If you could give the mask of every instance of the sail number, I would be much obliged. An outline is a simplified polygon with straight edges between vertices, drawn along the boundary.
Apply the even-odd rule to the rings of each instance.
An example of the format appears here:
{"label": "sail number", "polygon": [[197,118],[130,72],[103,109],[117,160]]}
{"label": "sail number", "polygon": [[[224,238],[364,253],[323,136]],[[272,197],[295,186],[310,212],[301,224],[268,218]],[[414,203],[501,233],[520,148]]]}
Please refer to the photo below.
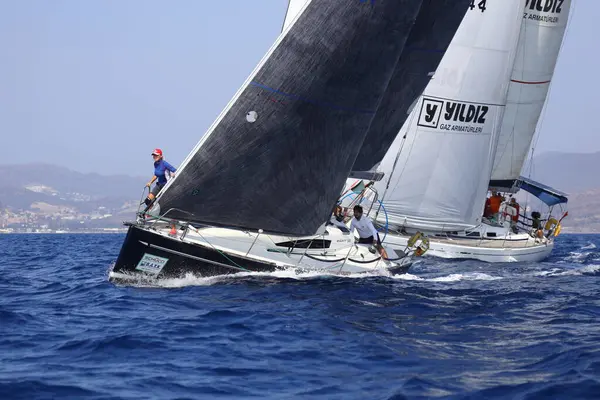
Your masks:
{"label": "sail number", "polygon": [[[486,6],[487,0],[480,0],[477,5],[477,6],[483,13],[486,9]],[[471,10],[475,9],[476,5],[476,0],[471,0],[470,7],[469,5],[470,10]]]}

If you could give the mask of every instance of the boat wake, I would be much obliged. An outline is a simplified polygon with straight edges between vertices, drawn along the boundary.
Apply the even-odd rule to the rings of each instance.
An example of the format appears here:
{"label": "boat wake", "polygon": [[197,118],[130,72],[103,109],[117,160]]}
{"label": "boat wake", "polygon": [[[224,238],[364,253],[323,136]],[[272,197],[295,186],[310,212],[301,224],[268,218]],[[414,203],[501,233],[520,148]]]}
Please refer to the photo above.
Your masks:
{"label": "boat wake", "polygon": [[428,282],[445,282],[452,283],[450,282],[469,281],[487,281],[500,280],[505,278],[501,276],[494,276],[483,273],[473,272],[471,273],[456,273],[444,276],[430,277],[423,277],[411,274],[407,274],[395,276],[394,279],[403,280],[419,281]]}
{"label": "boat wake", "polygon": [[562,276],[571,276],[594,275],[600,275],[600,265],[591,264],[581,267],[564,270],[566,269],[554,268],[550,270],[546,271],[541,271],[533,273],[533,276],[551,277]]}
{"label": "boat wake", "polygon": [[329,271],[301,271],[295,268],[288,268],[270,272],[242,272],[234,274],[222,275],[207,277],[200,277],[188,272],[184,277],[174,278],[151,279],[125,274],[113,274],[113,276],[120,279],[119,285],[139,287],[162,288],[179,288],[191,286],[208,286],[220,284],[232,284],[240,282],[245,282],[250,279],[279,280],[294,280],[299,281],[303,280],[326,279],[336,278],[349,279],[365,279],[377,277],[392,278],[398,277],[393,275],[388,271],[384,269],[368,272],[348,274],[341,274]]}

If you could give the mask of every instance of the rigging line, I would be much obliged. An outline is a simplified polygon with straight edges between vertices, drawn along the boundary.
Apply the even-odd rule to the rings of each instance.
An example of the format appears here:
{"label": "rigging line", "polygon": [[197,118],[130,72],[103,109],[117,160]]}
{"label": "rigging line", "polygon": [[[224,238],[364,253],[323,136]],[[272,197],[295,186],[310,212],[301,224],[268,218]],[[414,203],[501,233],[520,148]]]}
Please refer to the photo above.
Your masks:
{"label": "rigging line", "polygon": [[290,9],[291,1],[293,0],[288,0],[288,3],[286,11],[283,19],[281,31],[282,33],[285,29],[285,23],[287,19]]}
{"label": "rigging line", "polygon": [[[510,151],[509,160],[510,162],[509,173],[512,173],[515,150],[515,127],[513,121],[513,125],[509,135],[507,135],[506,141],[499,158],[498,147],[496,147],[496,151],[492,165],[492,176],[501,163],[501,161],[507,153],[507,150]],[[517,45],[515,51],[518,53],[520,47],[525,48],[526,31],[528,30],[528,23],[521,21],[521,28],[517,40]],[[518,59],[515,54],[513,65],[509,82],[520,83],[526,83],[523,81],[512,79],[516,68]],[[505,114],[504,114],[500,121],[500,131],[498,137],[498,146],[500,145],[499,141],[502,136],[504,126]],[[521,61],[520,67],[521,71],[525,70],[525,56]],[[522,91],[524,87],[520,85],[519,90],[518,98],[522,99]],[[516,108],[514,121],[518,120],[519,112],[519,107]],[[510,84],[507,90],[506,103],[508,106],[508,93],[510,90]],[[496,164],[496,160],[498,160],[498,164]]]}
{"label": "rigging line", "polygon": [[[216,251],[232,263],[245,271],[249,271],[233,261],[226,254],[215,247],[199,232],[199,230],[188,223],[187,226],[193,230],[207,243]],[[194,217],[194,214],[190,212],[184,210],[172,208],[166,212],[161,216],[154,218],[158,221],[164,221],[170,223],[174,220],[168,220],[164,217],[169,211],[173,210],[177,210],[181,212],[186,213]],[[326,240],[324,234],[316,238],[311,239],[310,243],[312,243],[316,240]],[[270,235],[265,234],[273,244],[273,245],[277,246],[277,243],[274,242]],[[297,242],[298,241],[297,237],[296,239],[288,237],[289,241],[293,241]]]}
{"label": "rigging line", "polygon": [[[397,156],[395,163],[396,163],[400,156],[410,131],[410,129],[413,125],[414,120],[416,116],[415,110],[418,104],[423,98],[423,96],[420,96],[415,104],[415,105],[411,111],[410,119],[409,119],[406,132],[403,139],[403,142]],[[404,165],[398,177],[398,181],[392,190],[395,190],[399,184],[402,177],[411,154],[414,146],[416,142],[416,137],[411,143],[407,157],[407,161]],[[394,170],[391,171],[388,182],[391,182],[391,178],[393,174]],[[382,203],[386,193],[385,191],[382,197]],[[416,136],[416,129],[413,133]],[[387,187],[386,190],[387,193]]]}
{"label": "rigging line", "polygon": [[226,254],[218,249],[211,243],[200,233],[198,229],[188,224],[188,228],[190,228],[193,230],[208,244],[216,251],[224,257],[234,265],[243,270],[244,271],[250,272],[249,270],[241,266],[234,261],[229,258]]}
{"label": "rigging line", "polygon": [[[546,100],[543,107],[539,129],[536,132],[533,144],[530,149],[531,154],[528,162],[529,166],[529,172],[528,176],[530,179],[534,169],[533,160],[535,154],[535,150],[539,141],[540,133],[543,127],[545,121],[545,117],[547,110],[547,104],[552,92],[553,82],[550,82],[547,95]],[[565,28],[565,32],[563,38],[559,47],[558,57],[561,53],[568,36],[576,10],[577,0],[572,0],[569,17]]]}

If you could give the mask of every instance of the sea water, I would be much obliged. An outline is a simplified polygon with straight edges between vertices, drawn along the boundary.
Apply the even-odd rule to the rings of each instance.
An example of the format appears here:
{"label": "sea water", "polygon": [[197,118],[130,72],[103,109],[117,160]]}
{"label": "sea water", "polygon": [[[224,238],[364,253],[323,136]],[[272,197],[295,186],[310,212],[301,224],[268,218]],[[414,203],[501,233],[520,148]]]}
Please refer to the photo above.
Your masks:
{"label": "sea water", "polygon": [[561,235],[549,260],[541,263],[490,264],[473,261],[446,261],[424,257],[406,276],[369,276],[297,275],[292,271],[209,278],[188,277],[161,281],[153,286],[119,286],[108,282],[107,271],[119,252],[124,235],[0,235],[0,399],[233,399],[237,398],[384,399],[599,399],[600,391],[600,235]]}

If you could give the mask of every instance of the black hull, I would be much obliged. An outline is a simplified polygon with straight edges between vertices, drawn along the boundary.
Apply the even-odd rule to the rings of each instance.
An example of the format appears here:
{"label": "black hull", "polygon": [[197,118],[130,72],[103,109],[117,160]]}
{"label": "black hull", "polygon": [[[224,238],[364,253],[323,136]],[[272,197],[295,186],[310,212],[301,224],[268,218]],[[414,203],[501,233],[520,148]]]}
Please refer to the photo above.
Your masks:
{"label": "black hull", "polygon": [[[129,278],[142,277],[154,279],[171,278],[178,278],[190,273],[199,277],[205,277],[238,273],[243,272],[272,272],[279,268],[274,264],[259,262],[255,260],[223,253],[213,249],[189,243],[173,238],[168,238],[148,230],[137,227],[133,225],[129,229],[117,260],[112,270],[110,281],[121,281]],[[158,274],[145,272],[137,269],[145,254],[166,260],[164,265]]]}
{"label": "black hull", "polygon": [[[112,282],[123,282],[140,279],[149,280],[169,278],[181,278],[190,273],[198,277],[207,277],[234,274],[244,272],[272,272],[282,268],[273,263],[263,262],[253,259],[221,252],[215,249],[183,241],[177,238],[168,238],[147,229],[132,225],[129,229],[117,260],[108,279]],[[410,264],[388,269],[392,274],[402,274],[407,272],[410,267]],[[145,271],[144,268],[148,268],[148,262],[150,262],[152,271]]]}

